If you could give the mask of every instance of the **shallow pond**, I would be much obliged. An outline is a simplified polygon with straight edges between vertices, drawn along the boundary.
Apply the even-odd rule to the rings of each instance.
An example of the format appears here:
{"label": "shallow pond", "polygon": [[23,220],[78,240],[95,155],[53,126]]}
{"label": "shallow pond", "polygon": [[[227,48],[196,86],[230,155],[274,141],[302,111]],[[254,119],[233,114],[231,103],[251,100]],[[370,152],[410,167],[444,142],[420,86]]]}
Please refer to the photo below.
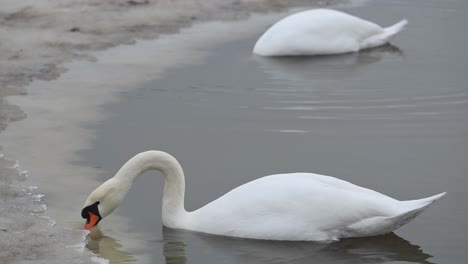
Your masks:
{"label": "shallow pond", "polygon": [[[234,239],[170,230],[162,227],[160,209],[163,181],[157,173],[149,172],[137,180],[118,213],[130,218],[129,230],[146,235],[140,241],[149,245],[153,263],[266,263],[394,263],[405,262],[428,263],[463,263],[466,258],[468,208],[465,204],[468,198],[468,162],[468,85],[466,75],[468,71],[468,38],[465,33],[468,22],[465,15],[468,5],[464,0],[440,1],[375,1],[347,11],[384,25],[389,25],[405,17],[410,21],[406,31],[397,36],[390,46],[348,55],[298,58],[262,58],[250,54],[258,32],[253,37],[238,40],[212,48],[208,57],[201,64],[181,67],[170,71],[161,78],[147,83],[138,90],[123,95],[124,100],[106,106],[105,111],[112,116],[96,126],[97,136],[92,149],[81,153],[88,165],[100,167],[109,173],[102,181],[112,176],[123,163],[134,154],[149,149],[157,149],[169,152],[179,160],[186,174],[186,210],[195,210],[241,184],[268,174],[303,171],[331,175],[400,199],[416,199],[447,191],[448,195],[417,218],[393,234],[374,238],[351,239],[329,244],[305,243],[287,243]],[[99,253],[99,239],[88,246]],[[111,229],[102,235],[115,243]],[[137,257],[142,252],[130,252]]]}

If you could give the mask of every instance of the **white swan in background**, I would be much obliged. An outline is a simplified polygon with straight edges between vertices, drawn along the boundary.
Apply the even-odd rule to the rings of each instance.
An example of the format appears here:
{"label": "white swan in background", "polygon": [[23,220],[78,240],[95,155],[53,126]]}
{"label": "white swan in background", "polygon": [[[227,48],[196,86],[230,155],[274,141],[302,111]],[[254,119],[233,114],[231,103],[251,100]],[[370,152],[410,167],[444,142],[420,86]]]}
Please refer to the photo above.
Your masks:
{"label": "white swan in background", "polygon": [[383,28],[372,22],[361,19],[339,11],[327,9],[315,9],[297,13],[289,16],[281,20],[268,29],[258,40],[255,45],[253,51],[256,54],[264,56],[283,56],[336,54],[354,52],[364,49],[376,47],[386,44],[390,38],[402,30],[408,21],[405,19],[388,28]]}
{"label": "white swan in background", "polygon": [[374,236],[391,232],[414,218],[431,204],[446,193],[442,193],[425,199],[405,201],[399,201],[375,191],[360,187],[336,178],[310,173],[298,173],[271,175],[247,183],[232,190],[216,200],[193,212],[187,212],[184,207],[185,181],[183,170],[175,158],[165,152],[157,151],[147,151],[138,154],[125,163],[115,176],[105,182],[91,193],[85,203],[81,216],[87,220],[86,229],[91,228],[120,205],[130,189],[135,178],[147,170],[159,170],[164,177],[165,182],[162,200],[162,223],[169,228],[183,229],[212,234],[253,239],[303,241],[328,241],[348,237]]}

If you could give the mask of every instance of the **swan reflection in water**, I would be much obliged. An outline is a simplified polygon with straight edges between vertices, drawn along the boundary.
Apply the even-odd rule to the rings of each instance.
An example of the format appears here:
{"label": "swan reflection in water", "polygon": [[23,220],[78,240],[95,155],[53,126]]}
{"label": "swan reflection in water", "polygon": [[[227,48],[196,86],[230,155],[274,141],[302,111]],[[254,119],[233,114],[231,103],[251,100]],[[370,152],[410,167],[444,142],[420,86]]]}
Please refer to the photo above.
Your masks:
{"label": "swan reflection in water", "polygon": [[[162,241],[154,241],[162,244],[162,251],[166,264],[205,263],[216,262],[214,257],[210,259],[211,254],[221,256],[224,263],[290,263],[294,264],[307,263],[384,263],[398,261],[413,263],[422,263],[431,264],[429,260],[432,256],[426,253],[418,246],[392,233],[387,235],[374,237],[344,239],[337,242],[328,243],[306,242],[290,242],[255,240],[232,238],[171,229],[162,226]],[[122,245],[116,240],[103,234],[97,226],[91,230],[86,247],[99,256],[108,259],[111,264],[137,262],[137,258],[132,253],[122,250]],[[186,247],[200,249],[200,243],[205,250],[203,260],[197,261],[201,256],[191,259],[186,253]],[[160,250],[156,247],[151,249],[154,254],[160,254]]]}
{"label": "swan reflection in water", "polygon": [[122,250],[122,245],[119,241],[108,236],[105,236],[99,228],[99,226],[95,226],[90,232],[87,239],[86,247],[91,251],[97,255],[102,258],[108,259],[110,264],[127,263],[137,261],[136,257],[129,252]]}
{"label": "swan reflection in water", "polygon": [[432,256],[423,252],[421,248],[392,233],[387,235],[375,237],[346,239],[336,242],[328,243],[306,242],[287,242],[241,239],[203,234],[171,229],[163,227],[163,252],[167,264],[181,264],[190,262],[185,253],[186,246],[193,242],[200,242],[206,244],[210,250],[222,255],[226,263],[312,263],[366,263],[385,263],[395,261],[401,261],[413,263],[432,263],[427,260]]}
{"label": "swan reflection in water", "polygon": [[265,57],[259,56],[254,56],[254,59],[259,65],[262,70],[276,79],[295,81],[332,79],[332,80],[353,78],[361,69],[365,69],[369,66],[380,61],[390,54],[392,58],[404,57],[404,53],[396,46],[389,44],[380,47],[368,49],[358,52],[334,55],[304,56]]}

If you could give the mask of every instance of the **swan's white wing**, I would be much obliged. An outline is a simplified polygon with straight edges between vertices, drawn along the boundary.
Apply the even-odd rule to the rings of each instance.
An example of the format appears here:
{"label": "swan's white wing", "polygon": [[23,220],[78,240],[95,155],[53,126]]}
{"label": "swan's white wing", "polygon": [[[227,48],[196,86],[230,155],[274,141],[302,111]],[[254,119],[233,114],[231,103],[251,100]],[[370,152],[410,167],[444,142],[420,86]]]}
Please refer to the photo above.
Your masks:
{"label": "swan's white wing", "polygon": [[390,216],[395,215],[399,212],[397,200],[371,190],[363,188],[335,178],[311,173],[294,173],[267,176],[245,184],[229,192],[218,199],[191,213],[192,223],[190,229],[197,231],[222,235],[252,238],[283,240],[328,240],[338,238],[343,228],[368,218],[379,216]]}

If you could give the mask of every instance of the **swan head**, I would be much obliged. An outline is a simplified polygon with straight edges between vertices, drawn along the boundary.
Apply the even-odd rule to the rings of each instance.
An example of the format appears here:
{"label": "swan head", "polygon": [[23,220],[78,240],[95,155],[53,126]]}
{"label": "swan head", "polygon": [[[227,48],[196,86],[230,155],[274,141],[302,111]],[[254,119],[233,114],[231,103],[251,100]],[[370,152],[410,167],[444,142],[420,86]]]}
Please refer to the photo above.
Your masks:
{"label": "swan head", "polygon": [[85,203],[81,213],[82,218],[86,219],[86,222],[84,228],[88,230],[96,225],[104,218],[110,214],[120,205],[122,201],[125,197],[128,191],[128,188],[122,188],[122,184],[114,179],[109,179],[97,188],[90,194]]}

